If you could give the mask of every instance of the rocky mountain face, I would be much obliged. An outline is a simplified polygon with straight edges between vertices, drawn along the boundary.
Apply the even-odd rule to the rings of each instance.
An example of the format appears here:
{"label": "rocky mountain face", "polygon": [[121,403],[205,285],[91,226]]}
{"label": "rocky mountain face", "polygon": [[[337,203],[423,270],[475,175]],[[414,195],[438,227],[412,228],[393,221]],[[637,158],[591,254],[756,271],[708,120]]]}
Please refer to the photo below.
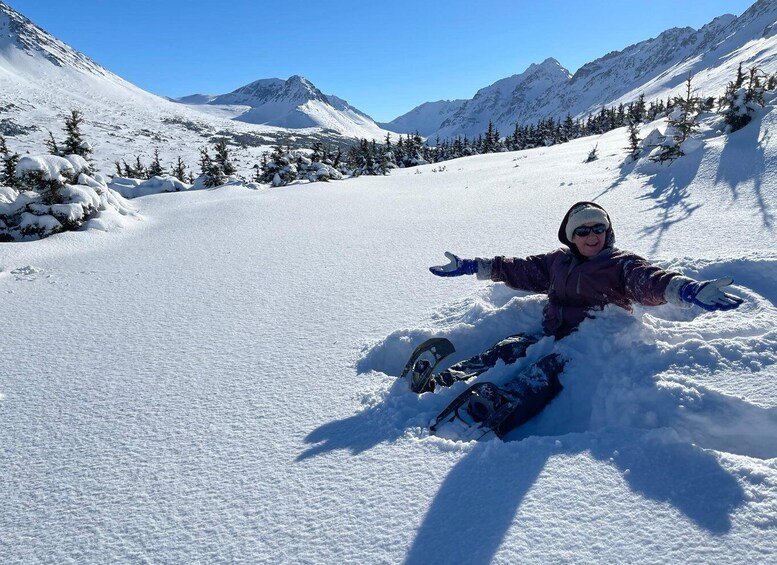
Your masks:
{"label": "rocky mountain face", "polygon": [[100,75],[106,75],[106,70],[84,55],[49,34],[4,3],[0,1],[0,52],[8,53],[10,48],[15,48],[21,52],[36,53],[58,67],[69,67],[83,71]]}
{"label": "rocky mountain face", "polygon": [[759,0],[740,16],[726,15],[718,17],[698,30],[691,28],[672,28],[655,37],[608,54],[582,66],[572,75],[554,59],[531,65],[525,72],[499,81],[478,91],[471,100],[457,101],[451,111],[440,111],[439,103],[424,104],[384,125],[388,129],[407,132],[417,131],[429,137],[452,138],[465,135],[471,138],[483,133],[489,121],[493,122],[503,135],[511,133],[516,123],[529,124],[550,117],[562,120],[566,115],[581,116],[597,111],[602,107],[632,102],[642,93],[648,101],[678,92],[690,72],[693,76],[693,84],[699,93],[711,96],[718,95],[732,78],[740,62],[747,68],[756,65],[768,72],[777,72],[777,3],[772,0]]}

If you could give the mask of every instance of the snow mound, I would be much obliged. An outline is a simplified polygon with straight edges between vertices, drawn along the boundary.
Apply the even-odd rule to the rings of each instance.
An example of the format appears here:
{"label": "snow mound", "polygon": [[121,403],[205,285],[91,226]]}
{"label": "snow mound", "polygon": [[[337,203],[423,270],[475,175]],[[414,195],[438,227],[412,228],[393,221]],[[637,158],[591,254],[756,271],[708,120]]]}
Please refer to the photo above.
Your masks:
{"label": "snow mound", "polygon": [[128,199],[155,194],[188,190],[193,186],[181,181],[173,176],[163,175],[165,176],[155,176],[148,180],[144,180],[114,176],[108,184],[109,188],[116,191],[122,196]]}

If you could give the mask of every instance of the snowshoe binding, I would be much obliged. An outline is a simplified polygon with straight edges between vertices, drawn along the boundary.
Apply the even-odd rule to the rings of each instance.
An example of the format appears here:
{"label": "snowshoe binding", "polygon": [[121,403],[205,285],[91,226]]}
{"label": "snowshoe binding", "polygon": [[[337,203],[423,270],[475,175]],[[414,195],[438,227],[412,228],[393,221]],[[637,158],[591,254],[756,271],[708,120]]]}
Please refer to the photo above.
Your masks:
{"label": "snowshoe binding", "polygon": [[430,427],[431,432],[436,433],[441,425],[450,422],[457,422],[459,428],[458,439],[480,439],[492,432],[501,437],[500,425],[520,403],[519,397],[504,390],[489,382],[480,382],[471,386],[453,400],[446,409],[441,412]]}
{"label": "snowshoe binding", "polygon": [[434,390],[435,386],[433,375],[435,369],[443,359],[455,352],[453,344],[447,338],[432,338],[419,345],[412,354],[399,378],[408,378],[411,390],[418,394]]}

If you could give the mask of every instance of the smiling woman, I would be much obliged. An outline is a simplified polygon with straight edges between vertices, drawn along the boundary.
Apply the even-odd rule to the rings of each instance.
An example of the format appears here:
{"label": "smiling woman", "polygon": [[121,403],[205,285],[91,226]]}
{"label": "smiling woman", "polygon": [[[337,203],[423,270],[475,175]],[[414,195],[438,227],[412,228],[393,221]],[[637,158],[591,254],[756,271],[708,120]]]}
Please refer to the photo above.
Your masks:
{"label": "smiling woman", "polygon": [[[668,303],[688,307],[696,305],[706,310],[729,310],[739,306],[743,300],[720,290],[732,283],[732,279],[698,282],[677,273],[661,269],[635,254],[614,248],[615,236],[609,214],[600,206],[592,202],[579,202],[568,210],[558,230],[559,240],[568,248],[524,258],[498,256],[491,259],[462,259],[451,253],[447,253],[450,263],[430,268],[433,274],[444,277],[476,274],[479,279],[503,282],[510,288],[548,295],[548,301],[543,310],[543,334],[559,340],[574,332],[585,319],[592,318],[606,306],[612,304],[631,312],[634,302],[646,306],[657,306]],[[490,383],[478,382],[463,393],[439,416],[432,429],[465,407],[470,418],[463,423],[503,435],[538,414],[561,390],[559,375],[563,372],[566,360],[556,352],[550,352],[515,376],[502,389]],[[451,386],[461,380],[469,380],[495,367],[499,362],[510,365],[527,356],[530,348],[538,343],[544,336],[519,334],[504,338],[485,352],[460,362],[437,374],[431,373],[422,358],[410,376],[414,391],[420,393],[434,390],[437,386]]]}

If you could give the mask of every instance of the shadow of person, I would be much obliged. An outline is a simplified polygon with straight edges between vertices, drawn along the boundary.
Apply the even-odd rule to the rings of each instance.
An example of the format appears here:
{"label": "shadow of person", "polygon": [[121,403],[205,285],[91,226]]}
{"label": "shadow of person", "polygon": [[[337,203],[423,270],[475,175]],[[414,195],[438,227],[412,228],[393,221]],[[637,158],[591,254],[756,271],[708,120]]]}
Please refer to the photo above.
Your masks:
{"label": "shadow of person", "polygon": [[502,543],[526,494],[538,478],[548,459],[548,449],[530,449],[515,443],[478,443],[448,474],[424,518],[404,561],[405,565],[425,565],[431,563],[486,564],[491,562]]}

